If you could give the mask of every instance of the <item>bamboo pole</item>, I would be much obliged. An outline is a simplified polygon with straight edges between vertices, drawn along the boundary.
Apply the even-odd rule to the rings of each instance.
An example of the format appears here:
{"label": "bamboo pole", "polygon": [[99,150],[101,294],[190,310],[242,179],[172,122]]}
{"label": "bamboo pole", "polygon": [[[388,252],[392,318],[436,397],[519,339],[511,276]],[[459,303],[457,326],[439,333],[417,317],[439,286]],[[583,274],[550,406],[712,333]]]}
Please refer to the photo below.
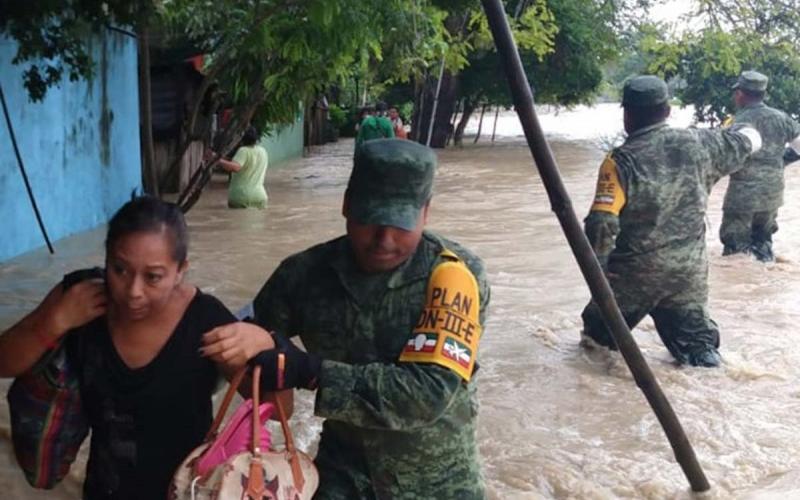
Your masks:
{"label": "bamboo pole", "polygon": [[533,97],[501,0],[482,0],[497,49],[502,59],[511,90],[515,107],[536,165],[551,203],[551,209],[557,216],[585,279],[609,329],[638,386],[642,391],[661,424],[677,459],[694,492],[708,491],[710,487],[691,445],[676,415],[641,353],[618,307],[614,295],[576,216],[552,153],[545,138],[534,109]]}

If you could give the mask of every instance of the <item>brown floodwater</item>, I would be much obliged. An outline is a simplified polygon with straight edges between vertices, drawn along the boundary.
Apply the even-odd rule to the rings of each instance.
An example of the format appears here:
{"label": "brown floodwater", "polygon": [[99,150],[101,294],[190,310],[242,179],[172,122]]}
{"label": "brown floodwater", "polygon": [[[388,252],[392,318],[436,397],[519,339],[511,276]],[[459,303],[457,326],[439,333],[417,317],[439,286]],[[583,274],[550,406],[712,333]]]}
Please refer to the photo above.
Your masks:
{"label": "brown floodwater", "polygon": [[[619,356],[602,353],[586,354],[578,345],[581,311],[590,296],[546,198],[526,146],[509,125],[494,146],[485,142],[439,152],[440,167],[429,227],[470,247],[485,260],[492,289],[490,316],[481,345],[479,440],[490,499],[532,499],[691,498],[687,484],[658,423]],[[774,246],[781,262],[764,266],[744,257],[722,258],[717,238],[725,180],[715,187],[709,212],[711,312],[721,329],[724,366],[719,369],[676,368],[648,319],[634,331],[645,356],[682,422],[714,489],[703,498],[800,498],[800,335],[797,330],[800,319],[800,172],[787,170],[786,205],[781,212]],[[314,155],[268,171],[269,207],[265,210],[227,210],[224,178],[217,178],[188,217],[191,235],[191,281],[224,301],[233,311],[248,303],[283,257],[344,232],[340,204],[352,161],[352,141],[343,141],[315,149]],[[102,263],[102,228],[57,242],[55,257],[39,250],[0,265],[0,327],[6,328],[32,308],[62,274],[74,268]],[[602,153],[598,144],[604,141],[571,136],[569,131],[553,136],[552,148],[580,218],[588,210]],[[29,489],[15,463],[9,443],[7,406],[0,402],[0,496],[13,499],[78,498],[82,464],[78,464],[55,492],[37,493]],[[312,416],[312,398],[302,394],[292,423],[300,443],[313,452],[321,421]],[[620,117],[606,110],[601,118],[584,110],[583,118],[566,114],[561,118],[615,132]],[[599,118],[614,125],[597,126]]]}

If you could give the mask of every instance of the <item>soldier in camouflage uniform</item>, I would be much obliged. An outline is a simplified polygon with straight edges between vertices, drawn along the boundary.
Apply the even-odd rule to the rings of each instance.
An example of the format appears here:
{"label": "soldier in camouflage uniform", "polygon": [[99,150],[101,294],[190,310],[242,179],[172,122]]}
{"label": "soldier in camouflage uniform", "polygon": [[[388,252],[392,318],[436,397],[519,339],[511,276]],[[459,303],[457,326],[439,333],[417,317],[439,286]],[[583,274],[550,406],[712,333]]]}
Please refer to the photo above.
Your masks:
{"label": "soldier in camouflage uniform", "polygon": [[[290,342],[282,344],[289,358],[284,387],[316,388],[315,414],[325,419],[316,461],[321,481],[316,499],[484,499],[484,488],[476,443],[477,388],[454,371],[436,363],[403,362],[400,355],[415,344],[413,332],[426,302],[426,288],[432,271],[443,258],[442,251],[445,247],[461,258],[477,281],[480,324],[484,323],[490,292],[480,259],[456,243],[429,232],[424,232],[436,163],[434,151],[411,141],[381,139],[367,142],[357,150],[342,210],[347,222],[347,235],[318,245],[287,258],[274,272],[253,302],[257,324],[288,337],[298,334],[309,353],[298,350]],[[269,350],[257,358],[266,368],[275,362]],[[415,347],[426,350],[425,335]],[[278,383],[273,380],[264,380],[268,389]]]}
{"label": "soldier in camouflage uniform", "polygon": [[748,160],[745,167],[732,174],[723,204],[723,219],[720,229],[720,239],[724,245],[723,254],[752,253],[758,260],[766,262],[775,260],[772,250],[772,235],[778,228],[776,221],[778,208],[783,204],[784,176],[784,154],[787,143],[791,143],[787,158],[796,150],[800,151],[800,124],[781,111],[767,106],[763,102],[769,78],[755,71],[744,71],[734,86],[734,100],[738,109],[734,122],[749,123],[759,131],[763,141],[763,148]]}
{"label": "soldier in camouflage uniform", "polygon": [[[712,186],[723,176],[742,167],[746,156],[760,147],[760,137],[754,129],[739,125],[726,130],[674,129],[664,123],[670,112],[667,86],[659,77],[641,76],[627,80],[623,90],[624,128],[629,135],[623,145],[614,149],[605,159],[600,169],[595,200],[585,223],[585,232],[608,276],[621,311],[631,329],[648,314],[652,316],[661,339],[677,361],[697,366],[718,366],[719,330],[707,311],[707,262],[704,221],[708,196]],[[586,337],[604,346],[615,347],[596,304],[590,303],[583,312],[584,345],[591,346]]]}

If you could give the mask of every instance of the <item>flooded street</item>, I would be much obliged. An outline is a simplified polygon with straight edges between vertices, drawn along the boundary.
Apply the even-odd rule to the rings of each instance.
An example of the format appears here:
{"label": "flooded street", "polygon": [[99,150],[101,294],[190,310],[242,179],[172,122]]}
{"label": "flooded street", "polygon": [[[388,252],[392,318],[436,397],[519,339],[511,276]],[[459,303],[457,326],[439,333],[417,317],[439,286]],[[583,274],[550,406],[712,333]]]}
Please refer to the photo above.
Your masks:
{"label": "flooded street", "polygon": [[[514,114],[503,114],[498,127],[499,141],[489,144],[492,123],[488,112],[480,143],[442,152],[428,228],[463,243],[484,259],[492,289],[490,316],[481,345],[479,440],[490,498],[497,499],[635,499],[690,498],[688,486],[658,423],[619,356],[584,352],[578,345],[581,311],[590,295],[545,195]],[[634,331],[635,337],[685,428],[714,490],[703,498],[781,499],[800,498],[800,218],[800,175],[797,164],[786,175],[786,204],[780,212],[774,247],[781,262],[765,266],[742,256],[723,259],[717,235],[726,180],[717,185],[712,195],[707,236],[710,257],[711,315],[720,325],[724,366],[717,370],[675,367],[648,318]],[[268,171],[269,207],[265,210],[227,210],[225,180],[219,176],[188,216],[191,238],[189,279],[235,310],[248,303],[283,257],[344,232],[341,200],[351,165],[353,142],[345,140],[315,149],[314,155]],[[600,146],[621,129],[621,110],[611,104],[541,117],[578,216],[584,217],[590,205],[598,167],[604,154]],[[37,251],[0,265],[0,327],[6,328],[35,306],[62,274],[75,268],[101,264],[104,228],[56,242],[56,256]],[[66,499],[79,497],[81,466],[55,492],[35,493],[28,487],[16,465],[9,443],[7,406],[0,403],[0,497],[18,499]],[[311,416],[311,397],[305,393],[292,420],[300,443],[313,450],[321,421]],[[675,124],[687,125],[691,113],[676,109]],[[4,394],[9,381],[1,381],[0,388]]]}

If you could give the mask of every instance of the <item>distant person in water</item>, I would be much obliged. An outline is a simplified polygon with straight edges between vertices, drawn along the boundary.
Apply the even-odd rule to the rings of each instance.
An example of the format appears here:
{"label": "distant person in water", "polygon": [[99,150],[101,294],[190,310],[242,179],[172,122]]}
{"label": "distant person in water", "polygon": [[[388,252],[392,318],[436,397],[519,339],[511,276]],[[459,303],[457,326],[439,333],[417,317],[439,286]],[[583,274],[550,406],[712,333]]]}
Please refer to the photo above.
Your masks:
{"label": "distant person in water", "polygon": [[388,138],[394,138],[395,135],[392,123],[386,116],[386,103],[379,103],[376,108],[370,108],[370,113],[362,120],[356,139],[356,147],[357,147],[368,141],[377,139]]}
{"label": "distant person in water", "polygon": [[[225,170],[232,173],[228,193],[228,207],[233,208],[256,208],[263,209],[267,206],[268,196],[264,185],[265,177],[268,166],[268,153],[262,146],[257,144],[260,135],[255,127],[249,126],[245,132],[241,144],[232,160],[219,159],[218,164]],[[209,149],[206,154],[207,159],[211,158],[215,153]]]}
{"label": "distant person in water", "polygon": [[399,114],[399,110],[395,107],[390,107],[388,111],[388,117],[392,124],[395,137],[402,139],[406,139],[407,135],[403,121]]}

